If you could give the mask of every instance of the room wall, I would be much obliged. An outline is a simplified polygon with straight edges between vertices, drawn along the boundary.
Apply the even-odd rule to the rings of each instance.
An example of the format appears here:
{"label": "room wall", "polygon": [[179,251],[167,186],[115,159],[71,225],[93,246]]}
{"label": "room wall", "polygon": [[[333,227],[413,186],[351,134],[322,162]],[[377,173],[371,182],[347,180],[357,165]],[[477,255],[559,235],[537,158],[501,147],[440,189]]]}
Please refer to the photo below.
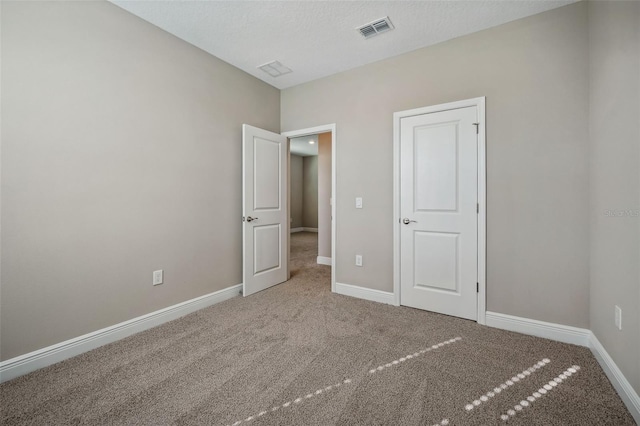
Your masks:
{"label": "room wall", "polygon": [[[337,160],[337,282],[392,292],[393,173],[392,168],[392,114],[397,111],[481,96],[487,98],[487,306],[490,311],[581,327],[589,326],[589,218],[584,213],[588,208],[588,57],[587,4],[581,2],[281,91],[282,131],[311,127],[325,123],[337,123],[339,149]],[[353,259],[356,253],[363,255],[365,267],[355,267]],[[362,196],[365,208],[356,211],[353,204],[356,196]]]}
{"label": "room wall", "polygon": [[[242,282],[241,257],[241,124],[245,123],[279,132],[279,91],[107,2],[1,2],[2,70],[2,163],[1,356],[4,360]],[[153,288],[151,271],[164,269],[164,284]]]}
{"label": "room wall", "polygon": [[[590,319],[591,329],[637,392],[640,393],[640,154],[640,2],[590,2],[588,6],[590,54],[590,177],[591,262],[590,275],[591,290]],[[614,321],[614,305],[622,308],[622,330],[616,329]]]}
{"label": "room wall", "polygon": [[292,154],[290,156],[290,192],[291,190],[290,202],[291,228],[297,228],[302,227],[303,197],[303,157]]}
{"label": "room wall", "polygon": [[318,256],[331,258],[331,209],[332,175],[331,177],[332,169],[331,165],[332,159],[332,136],[330,132],[319,134],[318,141]]}
{"label": "room wall", "polygon": [[312,228],[318,228],[318,156],[307,156],[303,157],[303,198],[302,219],[303,227]]}

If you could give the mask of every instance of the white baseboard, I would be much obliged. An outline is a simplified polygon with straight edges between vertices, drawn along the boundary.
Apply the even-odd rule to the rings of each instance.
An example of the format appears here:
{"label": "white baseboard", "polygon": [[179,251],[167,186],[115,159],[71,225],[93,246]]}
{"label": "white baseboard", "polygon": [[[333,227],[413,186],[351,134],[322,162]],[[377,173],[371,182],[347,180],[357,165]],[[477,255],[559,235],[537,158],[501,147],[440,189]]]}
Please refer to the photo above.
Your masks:
{"label": "white baseboard", "polygon": [[486,325],[492,327],[521,333],[549,339],[566,343],[589,347],[591,330],[525,318],[487,311],[486,314]]}
{"label": "white baseboard", "polygon": [[17,377],[75,356],[104,345],[165,323],[201,309],[230,299],[239,295],[242,288],[242,283],[156,311],[103,329],[99,330],[44,348],[4,361],[0,363],[0,383]]}
{"label": "white baseboard", "polygon": [[614,387],[637,423],[640,424],[640,398],[638,394],[633,388],[626,378],[594,334],[590,331],[590,349],[596,358]]}
{"label": "white baseboard", "polygon": [[331,257],[317,256],[317,264],[332,266],[332,259]]}
{"label": "white baseboard", "polygon": [[318,232],[318,228],[302,227],[297,227],[295,228],[290,228],[290,233],[305,232],[313,232],[317,233]]}
{"label": "white baseboard", "polygon": [[640,398],[626,378],[602,345],[590,330],[508,315],[492,312],[486,312],[486,325],[493,327],[572,344],[589,347],[607,376],[637,423],[640,424]]}
{"label": "white baseboard", "polygon": [[358,298],[381,303],[394,305],[394,293],[366,288],[348,284],[338,283],[336,281],[335,288],[335,292],[339,294]]}

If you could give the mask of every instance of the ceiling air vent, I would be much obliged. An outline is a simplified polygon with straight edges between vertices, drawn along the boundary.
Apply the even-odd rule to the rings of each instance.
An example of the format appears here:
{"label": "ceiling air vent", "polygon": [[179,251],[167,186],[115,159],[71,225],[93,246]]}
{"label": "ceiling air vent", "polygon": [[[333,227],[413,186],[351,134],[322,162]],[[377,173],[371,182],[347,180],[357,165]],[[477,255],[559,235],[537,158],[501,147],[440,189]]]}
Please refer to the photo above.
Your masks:
{"label": "ceiling air vent", "polygon": [[273,61],[263,65],[257,67],[268,74],[273,77],[278,77],[285,74],[291,73],[292,71],[291,69],[283,65],[278,61]]}
{"label": "ceiling air vent", "polygon": [[357,28],[357,29],[363,37],[368,38],[372,37],[381,33],[389,31],[395,28],[388,17],[384,17]]}

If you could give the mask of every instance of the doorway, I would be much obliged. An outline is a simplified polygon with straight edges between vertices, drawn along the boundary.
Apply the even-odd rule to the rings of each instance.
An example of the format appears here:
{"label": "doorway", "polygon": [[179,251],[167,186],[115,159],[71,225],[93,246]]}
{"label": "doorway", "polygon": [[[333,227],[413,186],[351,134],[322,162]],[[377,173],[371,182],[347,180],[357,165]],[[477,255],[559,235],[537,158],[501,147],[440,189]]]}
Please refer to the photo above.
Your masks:
{"label": "doorway", "polygon": [[408,306],[473,320],[484,323],[485,308],[485,182],[484,97],[469,100],[394,113],[394,210],[396,221],[394,225],[394,289],[396,304]]}
{"label": "doorway", "polygon": [[289,138],[291,155],[289,164],[290,188],[289,202],[291,230],[289,244],[289,256],[294,255],[291,247],[306,250],[310,241],[317,241],[314,261],[318,264],[331,266],[331,291],[335,292],[335,255],[336,233],[336,205],[335,201],[336,185],[336,137],[335,124],[320,126],[281,133]]}
{"label": "doorway", "polygon": [[247,296],[286,281],[291,277],[289,264],[290,246],[290,178],[289,138],[319,134],[329,135],[330,144],[331,169],[330,194],[328,200],[330,211],[325,227],[330,227],[331,260],[325,260],[326,256],[317,257],[321,264],[329,263],[331,267],[331,291],[335,293],[335,273],[336,213],[335,193],[336,189],[336,125],[332,124],[278,134],[243,123],[242,132],[242,193],[243,251],[243,295]]}

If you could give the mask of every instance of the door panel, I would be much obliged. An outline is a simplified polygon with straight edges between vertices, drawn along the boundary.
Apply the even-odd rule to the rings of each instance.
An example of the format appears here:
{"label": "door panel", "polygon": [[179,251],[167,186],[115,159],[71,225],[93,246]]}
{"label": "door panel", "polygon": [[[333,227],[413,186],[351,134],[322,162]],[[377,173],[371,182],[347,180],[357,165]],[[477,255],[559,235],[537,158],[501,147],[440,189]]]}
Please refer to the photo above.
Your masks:
{"label": "door panel", "polygon": [[417,231],[414,235],[414,244],[415,286],[453,292],[459,292],[458,273],[458,264],[459,252],[458,248],[459,238],[459,234],[447,233],[422,232]]}
{"label": "door panel", "polygon": [[471,319],[477,319],[477,293],[476,286],[478,273],[477,248],[477,136],[474,124],[477,120],[477,107],[463,108],[402,118],[400,124],[400,181],[401,189],[400,214],[408,223],[400,223],[400,266],[401,304],[418,308]]}
{"label": "door panel", "polygon": [[288,225],[287,198],[287,184],[286,171],[288,150],[286,137],[247,125],[243,125],[243,294],[247,296],[287,280],[287,258],[286,254]]}
{"label": "door panel", "polygon": [[254,226],[254,276],[281,267],[281,262],[279,246],[281,242],[280,237],[280,224],[275,225],[259,226]]}
{"label": "door panel", "polygon": [[257,137],[253,140],[254,146],[254,211],[279,209],[281,200],[280,193],[280,184],[281,156],[282,145],[276,141],[272,141]]}
{"label": "door panel", "polygon": [[447,123],[437,126],[420,126],[415,129],[414,159],[415,175],[415,211],[442,210],[457,210],[457,123]]}

